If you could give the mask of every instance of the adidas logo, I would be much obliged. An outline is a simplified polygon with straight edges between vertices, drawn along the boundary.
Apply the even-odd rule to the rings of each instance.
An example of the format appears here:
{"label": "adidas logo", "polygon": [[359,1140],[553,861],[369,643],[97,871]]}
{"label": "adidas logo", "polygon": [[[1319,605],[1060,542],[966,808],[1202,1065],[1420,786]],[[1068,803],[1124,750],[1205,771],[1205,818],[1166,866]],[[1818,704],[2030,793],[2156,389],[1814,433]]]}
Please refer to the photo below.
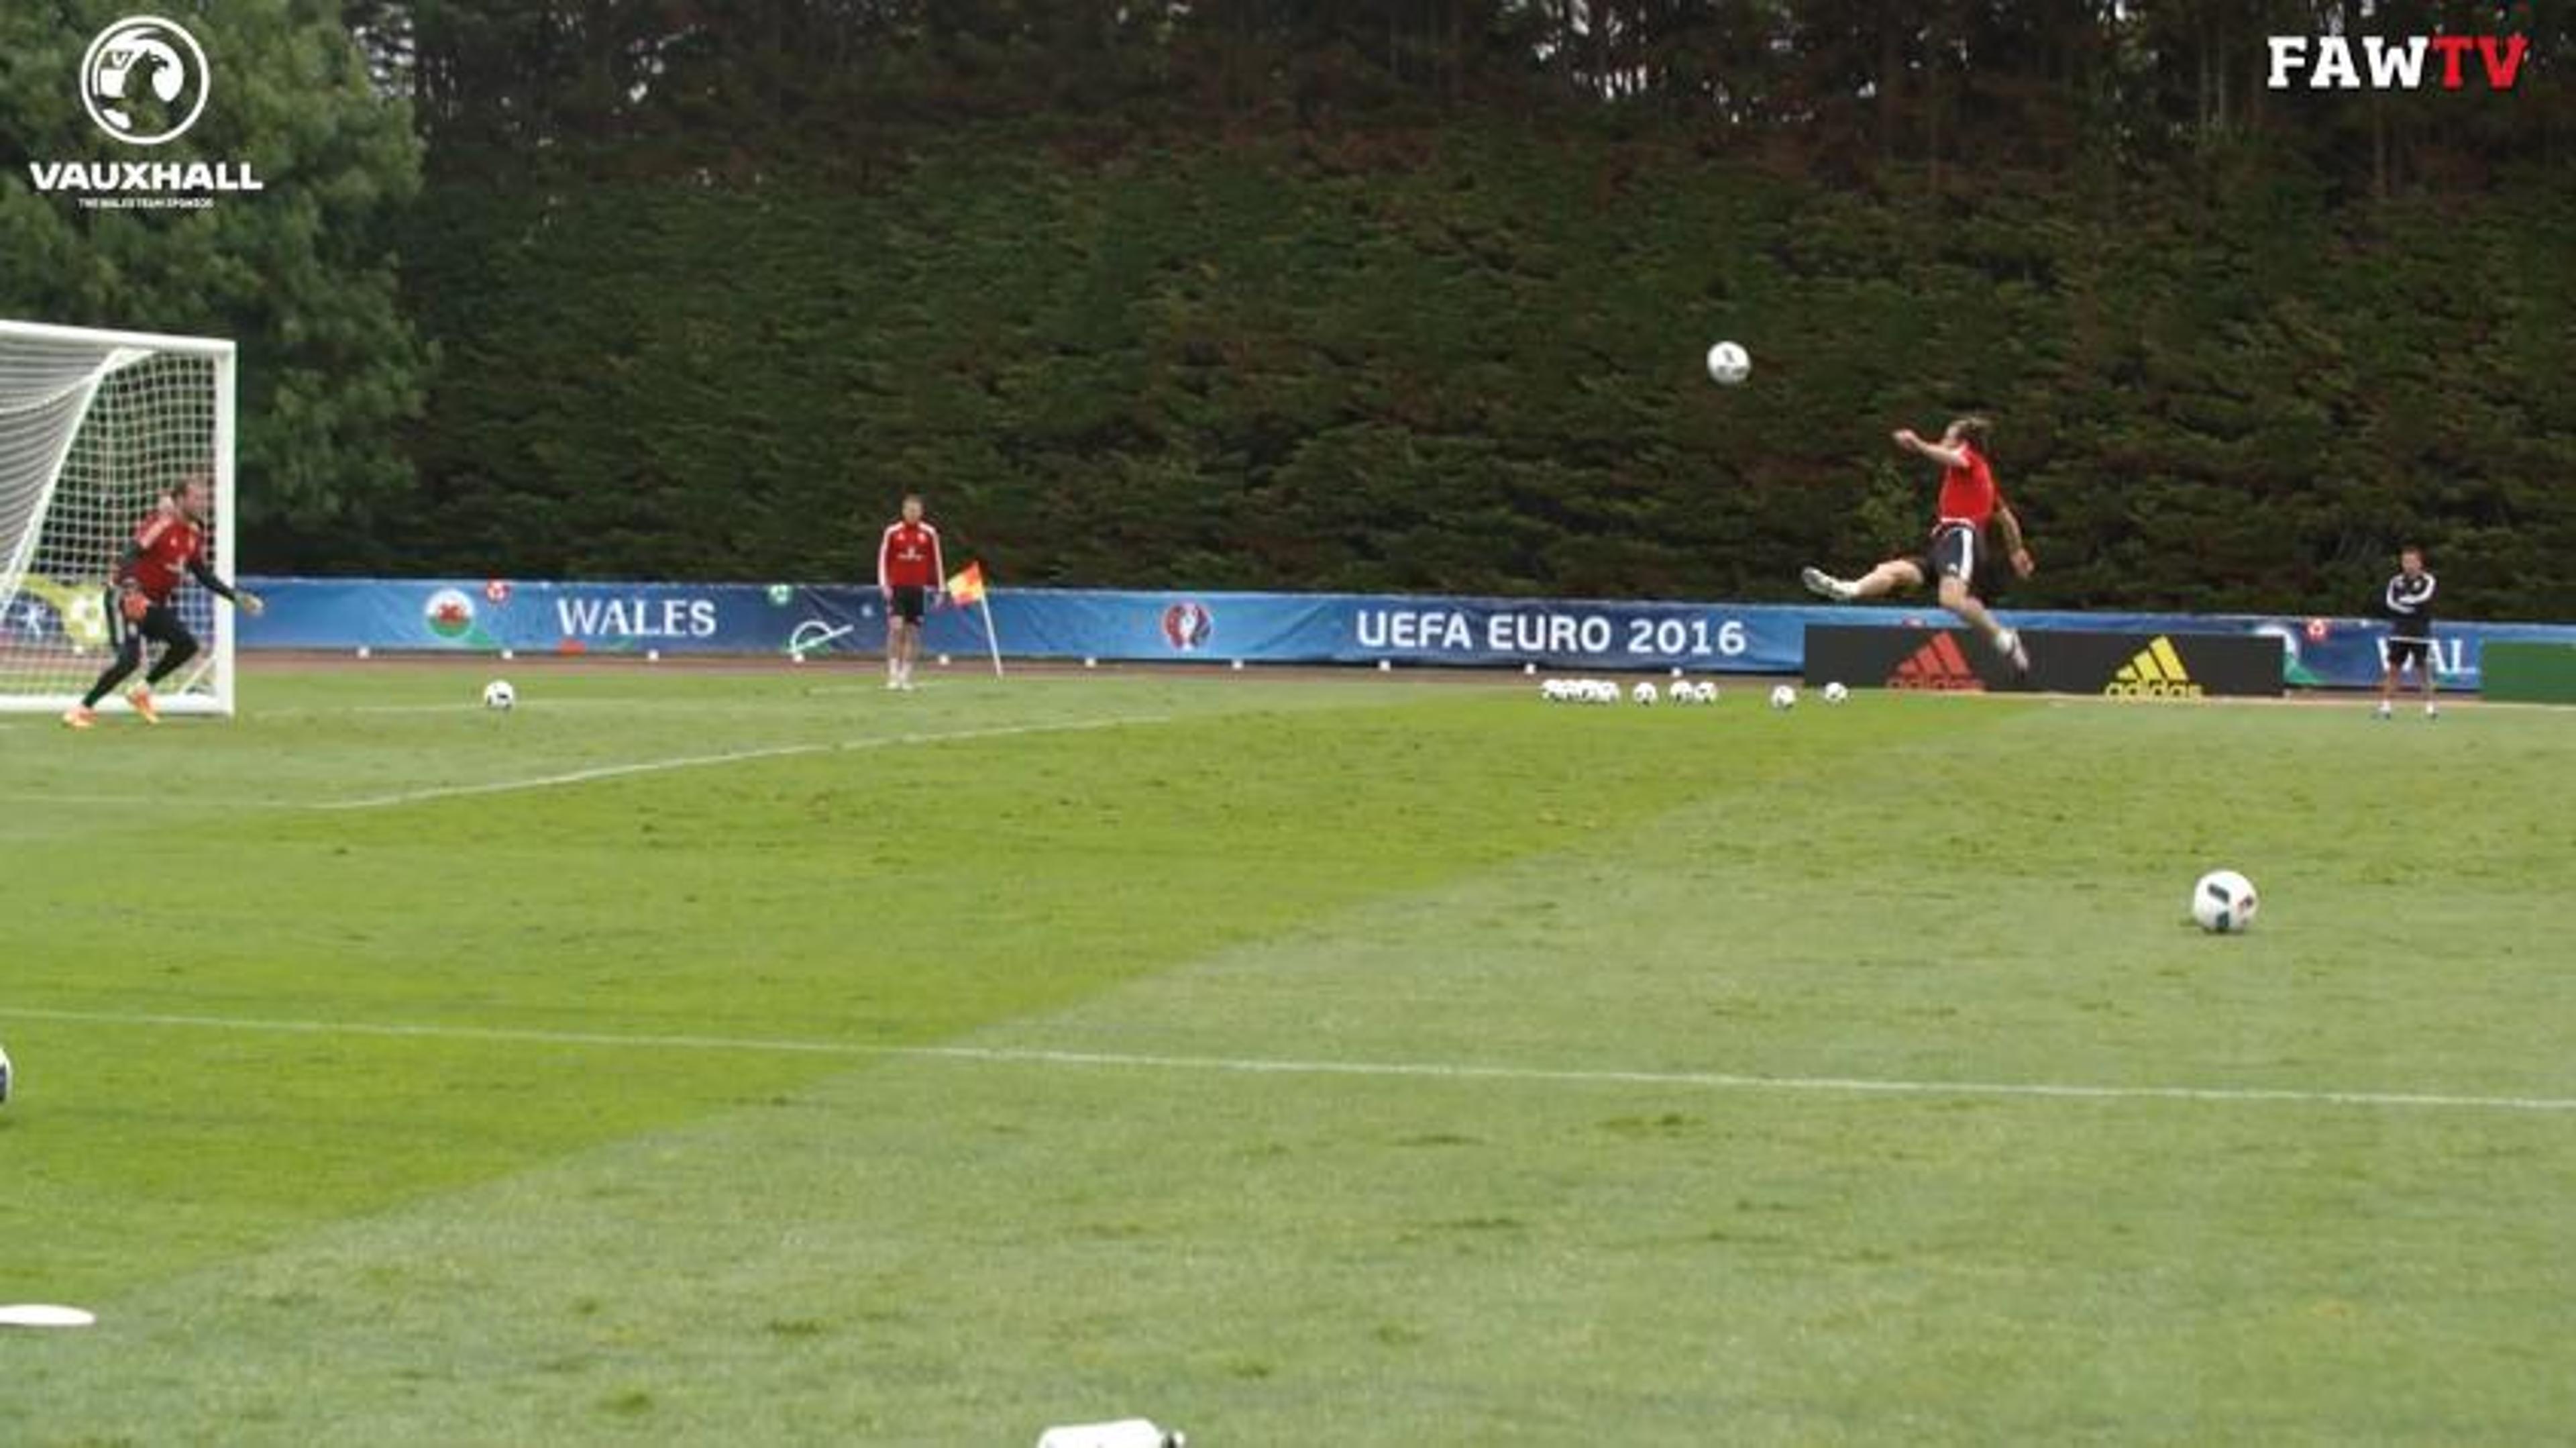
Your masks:
{"label": "adidas logo", "polygon": [[2191,680],[2188,671],[2168,637],[2159,635],[2127,664],[2121,667],[2103,691],[2106,696],[2145,698],[2200,698],[2204,694],[2201,686]]}
{"label": "adidas logo", "polygon": [[1900,662],[1886,682],[1888,688],[1953,691],[1984,691],[1985,684],[1968,662],[1955,636],[1947,632],[1933,634],[1914,654]]}

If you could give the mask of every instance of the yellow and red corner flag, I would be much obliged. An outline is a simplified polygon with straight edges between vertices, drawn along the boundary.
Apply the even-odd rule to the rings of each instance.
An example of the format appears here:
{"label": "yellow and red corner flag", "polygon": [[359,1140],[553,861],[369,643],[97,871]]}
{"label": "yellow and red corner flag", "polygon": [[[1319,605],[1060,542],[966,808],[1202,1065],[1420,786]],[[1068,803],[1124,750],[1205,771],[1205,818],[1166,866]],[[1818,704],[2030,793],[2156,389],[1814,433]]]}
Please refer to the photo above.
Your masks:
{"label": "yellow and red corner flag", "polygon": [[978,561],[970,561],[967,566],[946,580],[945,591],[950,601],[959,606],[975,606],[981,613],[996,678],[1003,678],[1003,667],[987,595],[987,586]]}

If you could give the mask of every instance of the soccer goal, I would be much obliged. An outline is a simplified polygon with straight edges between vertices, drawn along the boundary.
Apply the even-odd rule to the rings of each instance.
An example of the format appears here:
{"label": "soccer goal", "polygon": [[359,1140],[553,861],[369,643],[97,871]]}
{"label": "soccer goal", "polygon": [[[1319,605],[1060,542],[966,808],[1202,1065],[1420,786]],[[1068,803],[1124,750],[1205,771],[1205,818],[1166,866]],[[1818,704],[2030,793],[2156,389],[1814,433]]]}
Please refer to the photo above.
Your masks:
{"label": "soccer goal", "polygon": [[[74,704],[107,660],[111,576],[125,548],[162,493],[191,473],[210,473],[215,483],[210,548],[217,575],[233,578],[236,499],[234,445],[236,350],[229,340],[104,331],[0,320],[0,711],[62,710]],[[177,596],[181,617],[207,646],[201,656],[155,690],[163,712],[230,714],[234,699],[234,622],[232,614],[191,583]],[[113,695],[103,706],[123,708]]]}

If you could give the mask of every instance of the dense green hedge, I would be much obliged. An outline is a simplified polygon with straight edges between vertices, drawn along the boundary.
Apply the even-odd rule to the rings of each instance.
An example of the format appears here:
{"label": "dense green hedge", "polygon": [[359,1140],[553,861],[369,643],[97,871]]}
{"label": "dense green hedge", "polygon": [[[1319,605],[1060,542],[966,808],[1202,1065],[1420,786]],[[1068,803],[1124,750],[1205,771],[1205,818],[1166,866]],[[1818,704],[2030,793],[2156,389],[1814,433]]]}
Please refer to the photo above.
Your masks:
{"label": "dense green hedge", "polygon": [[[2576,479],[2575,180],[2552,172],[2441,201],[2346,202],[2292,156],[2217,152],[2180,176],[1937,177],[1889,166],[1869,186],[1823,185],[1671,138],[1483,119],[1467,124],[1086,150],[969,129],[865,181],[778,171],[756,182],[433,183],[407,244],[409,304],[443,358],[412,451],[422,479],[415,507],[338,564],[474,574],[829,580],[859,575],[900,491],[922,489],[954,540],[1007,583],[1781,598],[1804,561],[1856,566],[1918,535],[1933,479],[1894,455],[1885,434],[1970,405],[1993,413],[2000,473],[2028,519],[2044,572],[2012,595],[2021,604],[2348,611],[2364,607],[2400,538],[2426,540],[2457,608],[2488,616],[2576,616]],[[1704,380],[1699,354],[1720,336],[1752,348],[1754,381],[1729,392]]]}

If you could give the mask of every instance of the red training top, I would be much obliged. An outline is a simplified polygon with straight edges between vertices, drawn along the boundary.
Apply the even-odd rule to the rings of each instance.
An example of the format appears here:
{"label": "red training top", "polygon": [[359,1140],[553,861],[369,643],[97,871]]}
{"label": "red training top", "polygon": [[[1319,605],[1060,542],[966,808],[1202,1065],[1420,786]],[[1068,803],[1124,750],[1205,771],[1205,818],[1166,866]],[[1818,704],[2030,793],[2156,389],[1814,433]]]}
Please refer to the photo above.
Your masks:
{"label": "red training top", "polygon": [[940,587],[945,577],[937,530],[929,524],[898,521],[885,529],[878,558],[878,582],[880,587]]}
{"label": "red training top", "polygon": [[1987,459],[1971,444],[1962,441],[1960,448],[1965,458],[1964,466],[1945,468],[1938,503],[1938,526],[1956,521],[1983,530],[1997,505],[1999,493]]}
{"label": "red training top", "polygon": [[157,510],[139,526],[134,539],[135,558],[119,568],[115,579],[120,584],[131,581],[153,602],[167,602],[191,564],[205,562],[206,538],[203,529],[174,508],[166,507]]}

